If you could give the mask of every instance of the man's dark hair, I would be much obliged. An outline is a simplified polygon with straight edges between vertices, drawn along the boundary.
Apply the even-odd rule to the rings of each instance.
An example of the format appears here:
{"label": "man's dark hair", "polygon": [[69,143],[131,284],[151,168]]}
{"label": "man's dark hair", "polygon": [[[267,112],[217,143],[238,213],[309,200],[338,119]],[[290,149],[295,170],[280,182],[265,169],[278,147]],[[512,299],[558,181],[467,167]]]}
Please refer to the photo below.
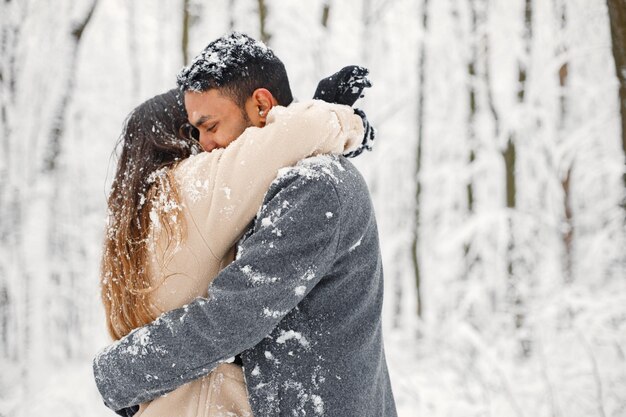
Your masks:
{"label": "man's dark hair", "polygon": [[265,44],[241,33],[234,32],[213,41],[186,67],[181,70],[177,77],[177,82],[182,91],[196,91],[203,92],[212,89],[220,90],[232,98],[242,109],[246,101],[257,88],[264,88],[270,91],[280,105],[286,106],[292,102],[293,98],[284,64]]}

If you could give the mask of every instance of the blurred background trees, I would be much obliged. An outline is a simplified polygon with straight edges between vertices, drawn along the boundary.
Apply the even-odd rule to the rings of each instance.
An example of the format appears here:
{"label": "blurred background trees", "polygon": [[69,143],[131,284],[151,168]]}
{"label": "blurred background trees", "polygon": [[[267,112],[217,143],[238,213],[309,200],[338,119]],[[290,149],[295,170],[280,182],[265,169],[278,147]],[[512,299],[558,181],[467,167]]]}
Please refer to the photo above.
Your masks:
{"label": "blurred background trees", "polygon": [[620,416],[626,413],[626,236],[624,203],[626,192],[626,6],[623,0],[363,0],[294,2],[286,0],[146,0],[74,1],[6,0],[0,2],[0,126],[2,150],[0,178],[0,416],[61,415],[108,415],[91,380],[91,356],[108,342],[99,296],[98,271],[107,189],[115,162],[112,153],[125,116],[140,102],[174,86],[176,72],[215,37],[236,29],[268,42],[286,64],[297,99],[310,98],[319,79],[350,63],[369,66],[374,86],[360,103],[379,130],[374,151],[354,160],[370,186],[380,229],[386,282],[385,337],[396,397],[402,416]]}

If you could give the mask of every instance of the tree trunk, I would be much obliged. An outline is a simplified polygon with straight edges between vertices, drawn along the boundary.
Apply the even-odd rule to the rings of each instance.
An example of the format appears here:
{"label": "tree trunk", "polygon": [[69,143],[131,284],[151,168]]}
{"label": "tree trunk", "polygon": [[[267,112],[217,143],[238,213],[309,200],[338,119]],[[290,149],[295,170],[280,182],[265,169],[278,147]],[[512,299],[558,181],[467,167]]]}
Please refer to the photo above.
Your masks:
{"label": "tree trunk", "polygon": [[[562,233],[562,237],[564,252],[563,260],[564,282],[569,283],[574,281],[573,254],[574,228],[573,219],[571,182],[571,178],[573,167],[571,164],[560,181],[563,193],[563,217],[565,229]],[[559,132],[564,132],[566,128],[567,110],[567,90],[569,70],[569,64],[565,60],[558,70],[559,88],[559,115],[558,126]],[[566,12],[566,1],[558,2],[558,4],[556,12],[559,18],[559,24],[560,38],[565,39],[567,19]],[[562,40],[557,47],[556,52],[557,56],[566,56],[567,46],[564,40]]]}
{"label": "tree trunk", "polygon": [[49,138],[48,151],[44,161],[43,173],[47,174],[56,169],[58,158],[61,152],[61,140],[64,133],[67,109],[73,95],[75,86],[75,78],[77,58],[81,39],[85,29],[92,17],[98,0],[93,0],[86,13],[85,17],[80,21],[74,23],[71,33],[72,47],[68,62],[68,72],[65,82],[66,86],[63,90],[63,94],[59,100],[59,104],[55,112],[55,116]]}
{"label": "tree trunk", "polygon": [[7,336],[0,345],[0,358],[8,360],[13,363],[20,363],[27,355],[27,325],[30,312],[22,302],[30,277],[24,270],[24,252],[22,243],[23,207],[23,196],[26,186],[25,176],[20,176],[15,172],[19,169],[20,161],[15,159],[21,152],[20,144],[10,140],[14,131],[18,131],[19,125],[15,120],[18,114],[17,105],[17,95],[19,50],[28,9],[28,1],[18,2],[5,2],[0,3],[0,13],[2,17],[0,37],[0,125],[2,148],[2,154],[0,166],[0,211],[4,219],[0,223],[0,289],[2,301],[0,311],[0,331]]}
{"label": "tree trunk", "polygon": [[[235,16],[236,16],[235,8],[236,4],[236,0],[228,0],[228,13],[229,23],[228,28],[229,26],[229,31],[233,31],[235,30],[236,22]],[[184,0],[187,1],[189,0]]]}
{"label": "tree trunk", "polygon": [[330,16],[331,0],[325,0],[323,5],[322,12],[321,20],[321,24],[324,28],[328,28],[329,16]]}
{"label": "tree trunk", "polygon": [[130,72],[131,82],[132,99],[135,103],[140,100],[141,84],[141,76],[139,52],[137,45],[137,15],[136,10],[137,6],[137,2],[133,1],[129,1],[127,4],[128,11],[127,20],[128,50],[129,55],[128,62],[128,68]]}
{"label": "tree trunk", "polygon": [[417,142],[415,166],[415,176],[416,182],[414,220],[413,234],[411,248],[413,270],[415,281],[417,301],[417,311],[418,317],[422,318],[423,312],[421,289],[421,274],[418,251],[419,247],[420,213],[421,193],[421,182],[420,178],[422,159],[422,149],[424,140],[425,106],[426,99],[425,95],[426,77],[427,43],[428,25],[428,12],[429,0],[423,0],[420,19],[423,31],[418,54],[418,95],[417,118]]}
{"label": "tree trunk", "polygon": [[[189,5],[190,0],[183,0],[183,13],[182,26],[181,47],[182,61],[184,66],[188,65],[189,59],[189,53],[188,49],[189,43],[190,16],[190,10],[189,12],[190,3]],[[231,5],[232,1],[228,4]],[[232,26],[232,19],[231,24]]]}
{"label": "tree trunk", "polygon": [[[626,157],[626,0],[607,0],[610,21],[612,42],[612,48],[615,64],[616,72],[619,83],[620,110],[622,125],[621,133],[622,139],[622,148]],[[623,184],[626,191],[626,168],[623,173]],[[626,211],[626,197],[623,198],[622,205]]]}
{"label": "tree trunk", "polygon": [[[514,214],[516,207],[516,174],[515,170],[516,162],[516,135],[510,135],[507,146],[503,153],[506,175],[506,202],[509,213],[509,244],[507,250],[508,297],[514,312],[514,325],[517,330],[522,329],[525,325],[524,300],[518,288],[520,278],[515,270],[515,252],[516,236],[514,222]],[[519,105],[523,108],[526,97],[527,63],[531,58],[532,39],[533,35],[532,26],[532,0],[525,0],[524,17],[524,26],[525,62],[519,61],[518,66],[518,76],[519,88],[517,95]],[[523,357],[529,357],[531,353],[531,345],[529,337],[520,337],[521,353]]]}
{"label": "tree trunk", "polygon": [[[469,60],[467,64],[467,84],[468,90],[467,94],[468,100],[467,137],[469,150],[467,158],[468,167],[471,169],[476,158],[476,119],[478,111],[477,96],[478,68],[478,47],[479,43],[478,28],[478,12],[476,2],[478,0],[469,0],[470,24],[470,32],[467,37],[469,38]],[[476,265],[476,260],[472,252],[472,238],[470,237],[464,242],[463,249],[465,266],[462,275],[462,279],[467,280],[471,274],[472,268]],[[466,188],[466,197],[467,213],[470,219],[474,212],[474,176],[470,175],[467,181]],[[453,14],[458,20],[461,13],[456,9]],[[464,40],[458,39],[458,43]]]}
{"label": "tree trunk", "polygon": [[258,4],[259,24],[260,22],[259,30],[261,41],[269,45],[271,38],[271,34],[267,30],[267,18],[268,12],[267,5],[265,0],[258,0]]}
{"label": "tree trunk", "polygon": [[[468,74],[468,97],[469,101],[468,128],[468,133],[470,148],[468,159],[468,165],[471,166],[475,160],[475,148],[476,134],[475,121],[477,113],[477,94],[476,87],[477,81],[478,39],[478,17],[476,7],[475,0],[470,0],[469,4],[471,16],[470,40],[471,38],[470,49],[470,58],[467,66]],[[467,204],[468,212],[472,215],[474,208],[474,199],[473,180],[470,178],[467,185]],[[465,253],[467,255],[470,249],[468,244],[466,244]]]}
{"label": "tree trunk", "polygon": [[67,217],[63,217],[65,201],[62,197],[66,184],[65,168],[59,162],[64,146],[67,141],[66,130],[68,108],[74,95],[78,54],[85,29],[91,20],[97,4],[97,0],[92,0],[81,19],[71,23],[70,40],[71,44],[68,57],[63,89],[49,136],[49,148],[44,160],[43,175],[42,181],[50,192],[47,200],[48,218],[45,223],[47,230],[47,250],[46,257],[50,262],[46,276],[46,290],[50,292],[45,297],[44,288],[37,290],[44,295],[42,302],[49,303],[50,297],[56,297],[55,303],[35,307],[46,309],[49,322],[47,327],[52,329],[49,335],[53,348],[47,353],[56,360],[64,360],[78,355],[76,342],[81,333],[81,323],[76,323],[76,312],[80,303],[76,283],[71,281],[73,274],[66,261],[70,253],[69,249],[72,245],[71,237],[67,229],[63,227]]}
{"label": "tree trunk", "polygon": [[[482,45],[482,55],[481,57],[483,70],[482,77],[485,88],[486,102],[486,106],[491,116],[493,123],[493,130],[492,137],[497,141],[500,137],[500,117],[494,97],[494,88],[493,86],[490,62],[491,46],[491,37],[494,36],[493,32],[486,30],[484,34]],[[490,291],[491,311],[495,313],[498,309],[501,298],[494,287]],[[514,155],[512,159],[513,165],[510,169],[506,163],[507,157],[504,156],[506,178],[508,178],[509,171],[513,174],[511,184],[511,193],[514,197]],[[491,12],[489,8],[491,2],[486,2],[485,11],[485,20],[487,20]],[[505,182],[505,186],[508,194],[509,187],[507,179]],[[507,200],[507,208],[509,203]]]}
{"label": "tree trunk", "polygon": [[563,232],[562,237],[564,248],[564,258],[563,264],[565,283],[569,283],[573,282],[573,242],[574,238],[573,219],[573,213],[571,205],[571,201],[572,197],[571,192],[571,178],[573,167],[570,166],[565,175],[561,180],[561,184],[563,191],[563,203],[564,215],[565,229]]}

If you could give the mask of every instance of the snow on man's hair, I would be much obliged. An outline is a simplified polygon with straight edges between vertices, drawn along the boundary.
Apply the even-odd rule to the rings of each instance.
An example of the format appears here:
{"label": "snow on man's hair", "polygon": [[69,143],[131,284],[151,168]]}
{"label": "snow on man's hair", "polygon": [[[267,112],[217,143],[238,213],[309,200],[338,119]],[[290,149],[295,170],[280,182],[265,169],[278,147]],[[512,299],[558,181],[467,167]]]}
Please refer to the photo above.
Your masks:
{"label": "snow on man's hair", "polygon": [[199,55],[186,67],[181,70],[177,77],[177,82],[182,91],[192,91],[203,92],[213,88],[226,90],[240,105],[258,88],[267,88],[276,98],[280,104],[286,105],[293,101],[284,65],[267,45],[244,34],[236,31],[210,42]]}

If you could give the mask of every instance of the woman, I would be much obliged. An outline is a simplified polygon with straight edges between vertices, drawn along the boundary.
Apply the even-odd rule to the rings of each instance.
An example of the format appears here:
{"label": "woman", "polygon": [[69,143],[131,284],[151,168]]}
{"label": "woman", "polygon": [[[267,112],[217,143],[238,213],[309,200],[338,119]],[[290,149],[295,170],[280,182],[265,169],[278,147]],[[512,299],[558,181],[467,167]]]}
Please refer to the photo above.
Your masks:
{"label": "woman", "polygon": [[[294,104],[286,108],[278,106],[271,110],[264,128],[249,128],[227,148],[204,152],[190,135],[180,93],[175,89],[147,101],[135,109],[127,119],[121,139],[122,150],[108,203],[109,213],[102,263],[102,295],[109,333],[116,341],[136,328],[152,321],[165,311],[181,307],[197,297],[207,297],[210,281],[234,258],[233,247],[260,207],[264,195],[280,168],[291,166],[301,159],[319,153],[343,153],[356,150],[364,135],[363,121],[350,107],[315,101]],[[234,363],[224,363],[207,376],[141,406],[136,416],[146,417],[167,416],[251,416],[242,369]]]}

